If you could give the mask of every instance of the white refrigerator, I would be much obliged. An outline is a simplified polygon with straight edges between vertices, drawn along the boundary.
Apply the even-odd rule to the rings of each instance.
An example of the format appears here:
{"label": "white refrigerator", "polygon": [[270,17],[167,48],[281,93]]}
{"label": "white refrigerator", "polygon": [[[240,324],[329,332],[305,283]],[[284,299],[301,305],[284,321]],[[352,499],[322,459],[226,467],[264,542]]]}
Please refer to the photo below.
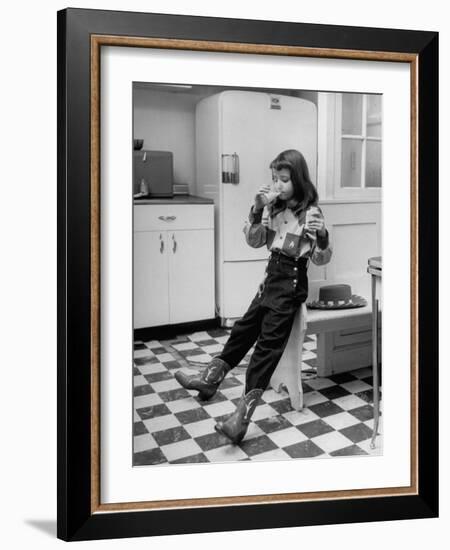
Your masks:
{"label": "white refrigerator", "polygon": [[266,247],[254,249],[246,243],[243,231],[256,192],[262,184],[271,182],[270,162],[282,151],[288,149],[299,149],[305,156],[313,183],[316,184],[317,162],[317,109],[313,102],[295,97],[248,91],[225,91],[201,100],[196,107],[196,193],[202,196],[213,198],[215,207],[215,243],[216,313],[221,319],[223,326],[231,326],[235,319],[243,316],[263,277],[265,265],[269,254]]}

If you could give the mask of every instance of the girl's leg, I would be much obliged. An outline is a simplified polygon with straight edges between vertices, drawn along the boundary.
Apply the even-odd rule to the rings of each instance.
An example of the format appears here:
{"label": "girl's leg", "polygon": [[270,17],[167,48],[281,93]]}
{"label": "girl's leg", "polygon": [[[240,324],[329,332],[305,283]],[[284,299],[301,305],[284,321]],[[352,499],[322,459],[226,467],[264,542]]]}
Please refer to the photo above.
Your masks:
{"label": "girl's leg", "polygon": [[271,310],[266,310],[261,326],[261,331],[247,371],[245,391],[234,413],[225,420],[218,422],[215,426],[216,431],[226,436],[235,444],[239,443],[246,434],[252,415],[283,353],[290,334],[297,308],[282,313]]}
{"label": "girl's leg", "polygon": [[238,365],[253,345],[258,337],[261,328],[262,316],[261,299],[259,295],[256,295],[243,317],[237,321],[232,328],[230,336],[225,345],[222,351],[218,357],[224,361],[232,368]]}
{"label": "girl's leg", "polygon": [[285,349],[293,324],[297,308],[293,307],[285,312],[276,311],[271,309],[266,311],[262,321],[260,334],[249,364],[246,375],[246,393],[256,388],[264,390],[268,385],[272,376]]}
{"label": "girl's leg", "polygon": [[182,387],[189,389],[198,391],[200,400],[207,400],[212,398],[229,370],[238,365],[247,352],[254,343],[258,335],[260,329],[261,317],[260,297],[258,294],[252,302],[244,317],[235,323],[229,338],[222,353],[218,356],[214,357],[210,363],[202,373],[197,375],[191,376],[184,373],[181,369],[174,374],[175,378]]}
{"label": "girl's leg", "polygon": [[224,421],[219,421],[215,427],[218,432],[225,435],[234,443],[239,443],[245,435],[252,415],[285,349],[293,324],[296,312],[301,303],[305,300],[308,293],[308,283],[306,274],[307,260],[294,263],[281,257],[275,257],[269,263],[264,294],[259,304],[258,315],[259,320],[256,345],[247,370],[245,391],[234,413]]}

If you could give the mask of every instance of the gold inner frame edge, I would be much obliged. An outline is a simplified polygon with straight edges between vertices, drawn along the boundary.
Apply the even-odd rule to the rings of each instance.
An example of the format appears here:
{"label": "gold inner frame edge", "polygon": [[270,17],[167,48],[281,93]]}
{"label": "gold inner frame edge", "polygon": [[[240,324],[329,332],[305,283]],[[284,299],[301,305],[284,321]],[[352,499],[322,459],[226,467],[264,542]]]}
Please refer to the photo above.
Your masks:
{"label": "gold inner frame edge", "polygon": [[[91,223],[91,442],[91,513],[192,508],[234,505],[266,504],[359,498],[414,495],[418,494],[418,283],[418,77],[419,66],[417,54],[394,52],[351,50],[258,44],[155,38],[129,37],[110,35],[91,35],[90,98],[91,125],[90,129]],[[199,51],[274,55],[399,62],[410,63],[410,87],[411,113],[410,119],[411,181],[410,217],[411,231],[410,251],[411,255],[411,446],[410,450],[411,464],[411,486],[385,488],[258,495],[112,503],[102,504],[100,499],[100,336],[100,130],[100,52],[102,46],[134,47],[176,49]]]}

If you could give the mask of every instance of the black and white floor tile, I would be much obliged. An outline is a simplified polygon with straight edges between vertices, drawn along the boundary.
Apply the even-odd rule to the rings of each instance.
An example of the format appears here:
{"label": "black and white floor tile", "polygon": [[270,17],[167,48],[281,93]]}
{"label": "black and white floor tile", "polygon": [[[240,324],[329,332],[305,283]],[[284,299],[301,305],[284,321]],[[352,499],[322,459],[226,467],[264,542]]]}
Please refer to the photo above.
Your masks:
{"label": "black and white floor tile", "polygon": [[255,411],[245,439],[238,446],[230,444],[229,440],[215,431],[214,426],[218,419],[234,411],[244,388],[245,369],[252,351],[243,360],[240,365],[227,374],[214,398],[206,402],[198,400],[198,392],[185,389],[178,384],[173,375],[179,369],[195,374],[201,371],[221,350],[229,335],[229,330],[217,329],[179,336],[175,340],[134,342],[134,466],[163,464],[252,460],[269,460],[357,455],[377,455],[382,453],[382,419],[381,415],[375,449],[370,448],[373,425],[372,386],[372,373],[369,367],[325,378],[316,377],[316,339],[314,335],[306,336],[301,364],[305,407],[301,412],[292,409],[287,392],[278,393],[268,388]]}

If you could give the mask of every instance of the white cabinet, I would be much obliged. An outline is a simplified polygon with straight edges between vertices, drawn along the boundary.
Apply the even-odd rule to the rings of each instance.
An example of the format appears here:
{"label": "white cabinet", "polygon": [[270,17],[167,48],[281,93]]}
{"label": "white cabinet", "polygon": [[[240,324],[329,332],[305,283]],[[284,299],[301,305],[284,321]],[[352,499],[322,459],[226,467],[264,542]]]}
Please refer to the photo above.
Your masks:
{"label": "white cabinet", "polygon": [[169,265],[167,259],[167,236],[165,232],[134,232],[134,328],[167,324],[169,320],[169,287],[168,283],[169,271]]}
{"label": "white cabinet", "polygon": [[184,230],[186,231],[169,232],[169,276],[170,298],[170,309],[169,313],[170,323],[180,323],[203,319],[214,318],[214,239],[213,230]]}
{"label": "white cabinet", "polygon": [[193,204],[157,205],[135,205],[134,217],[134,328],[140,328],[196,321],[215,318],[214,278],[214,213],[212,204],[192,205]]}

